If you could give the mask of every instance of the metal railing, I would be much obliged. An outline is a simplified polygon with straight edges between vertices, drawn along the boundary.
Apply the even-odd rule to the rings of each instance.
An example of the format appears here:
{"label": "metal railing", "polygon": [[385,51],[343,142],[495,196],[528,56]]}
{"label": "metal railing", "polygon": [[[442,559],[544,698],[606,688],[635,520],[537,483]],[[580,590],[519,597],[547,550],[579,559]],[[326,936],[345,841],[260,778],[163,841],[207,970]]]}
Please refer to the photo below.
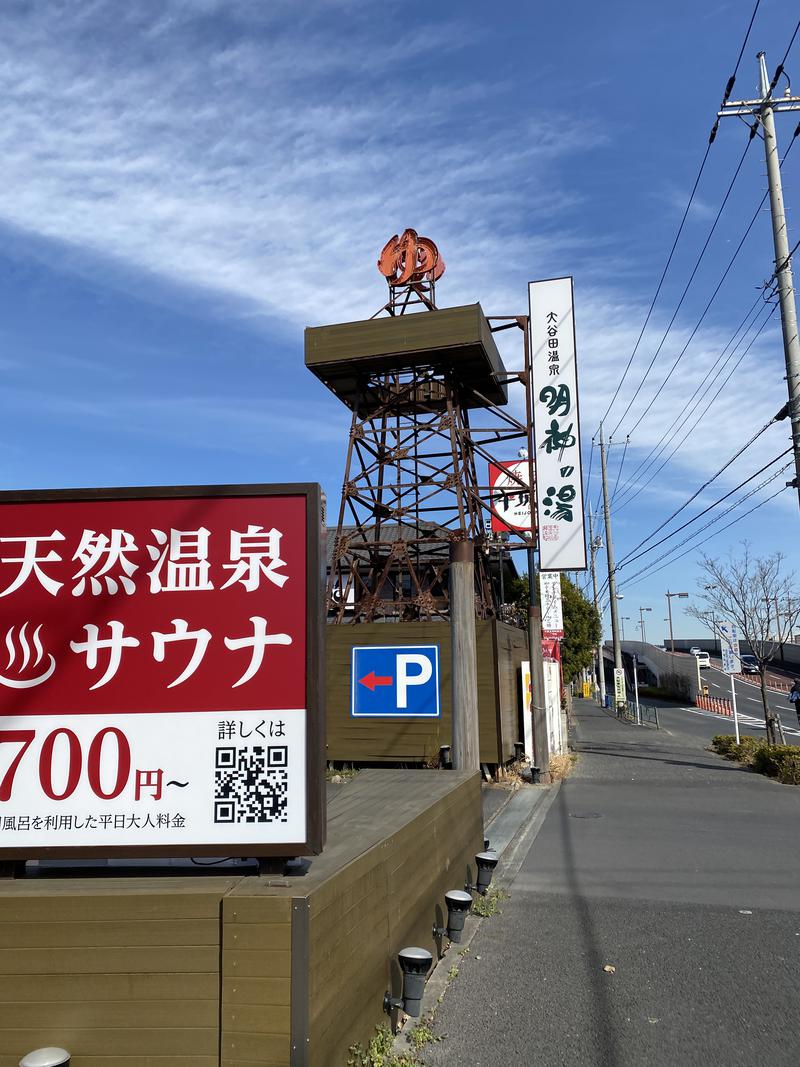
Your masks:
{"label": "metal railing", "polygon": [[656,729],[660,729],[658,714],[658,709],[654,706],[647,705],[640,703],[638,707],[638,716],[636,704],[631,701],[626,701],[624,705],[617,708],[617,717],[622,719],[635,725],[648,726],[646,725],[655,726]]}

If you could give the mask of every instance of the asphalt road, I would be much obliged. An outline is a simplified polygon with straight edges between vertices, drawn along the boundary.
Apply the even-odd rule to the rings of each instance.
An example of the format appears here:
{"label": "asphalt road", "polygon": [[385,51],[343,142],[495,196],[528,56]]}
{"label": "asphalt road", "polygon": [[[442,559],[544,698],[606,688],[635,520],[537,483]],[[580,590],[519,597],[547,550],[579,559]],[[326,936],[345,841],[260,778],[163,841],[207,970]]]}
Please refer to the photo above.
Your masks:
{"label": "asphalt road", "polygon": [[[739,679],[734,680],[737,702],[737,710],[744,720],[754,719],[745,732],[764,730],[762,701],[757,676],[754,676],[754,682],[750,683]],[[794,708],[787,698],[787,693],[768,692],[768,702],[771,708],[778,712],[787,734],[791,729],[793,736],[800,736],[797,729],[798,723]],[[730,699],[730,676],[713,667],[701,670],[701,679],[709,688],[709,695],[713,697],[722,697]]]}
{"label": "asphalt road", "polygon": [[424,1048],[421,1059],[432,1067],[489,1067],[512,1063],[541,1064],[545,1067],[672,1067],[676,1065],[796,1065],[800,1060],[800,1032],[796,1023],[800,968],[800,849],[786,846],[800,835],[800,788],[783,787],[703,750],[717,724],[676,708],[664,712],[664,731],[623,724],[586,702],[578,702],[578,766],[559,792],[498,916],[484,920],[463,961],[441,1004],[432,1027],[441,1041]]}

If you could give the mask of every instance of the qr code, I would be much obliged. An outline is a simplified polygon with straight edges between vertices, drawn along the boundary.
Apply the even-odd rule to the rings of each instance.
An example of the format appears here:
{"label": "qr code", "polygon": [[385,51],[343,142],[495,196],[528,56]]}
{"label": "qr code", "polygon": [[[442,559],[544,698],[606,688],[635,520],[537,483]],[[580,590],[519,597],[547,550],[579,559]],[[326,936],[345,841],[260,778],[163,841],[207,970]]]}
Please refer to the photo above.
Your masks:
{"label": "qr code", "polygon": [[214,822],[219,823],[272,823],[288,821],[288,746],[271,746],[217,747],[215,763]]}

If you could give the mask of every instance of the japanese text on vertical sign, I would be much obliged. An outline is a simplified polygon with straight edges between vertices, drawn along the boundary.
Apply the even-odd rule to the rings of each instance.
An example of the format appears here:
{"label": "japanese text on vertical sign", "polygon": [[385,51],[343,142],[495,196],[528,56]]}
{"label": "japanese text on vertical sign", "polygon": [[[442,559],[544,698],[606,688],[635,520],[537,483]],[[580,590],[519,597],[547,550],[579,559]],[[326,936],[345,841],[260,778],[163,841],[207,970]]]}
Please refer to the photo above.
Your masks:
{"label": "japanese text on vertical sign", "polygon": [[535,458],[538,484],[537,503],[541,567],[546,570],[583,569],[586,564],[584,536],[576,363],[571,279],[565,278],[533,283],[529,286]]}

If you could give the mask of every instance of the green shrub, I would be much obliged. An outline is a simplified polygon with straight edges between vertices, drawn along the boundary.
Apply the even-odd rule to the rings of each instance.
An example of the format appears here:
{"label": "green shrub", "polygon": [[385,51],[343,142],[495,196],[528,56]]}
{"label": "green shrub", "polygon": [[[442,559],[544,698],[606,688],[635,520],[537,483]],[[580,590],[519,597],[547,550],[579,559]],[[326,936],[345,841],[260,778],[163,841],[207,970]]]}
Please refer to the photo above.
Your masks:
{"label": "green shrub", "polygon": [[756,749],[753,758],[753,769],[772,778],[776,778],[784,784],[800,784],[800,746],[784,745],[768,746],[763,744]]}
{"label": "green shrub", "polygon": [[722,755],[728,756],[736,743],[735,735],[716,735],[712,738],[711,745],[713,750]]}
{"label": "green shrub", "polygon": [[756,752],[766,745],[765,741],[748,735],[743,735],[738,745],[734,743],[730,751],[730,758],[731,758],[743,763],[752,764]]}
{"label": "green shrub", "polygon": [[766,743],[762,740],[748,735],[741,735],[738,745],[734,735],[716,735],[712,740],[711,746],[715,751],[729,759],[745,763],[752,763],[756,751]]}

